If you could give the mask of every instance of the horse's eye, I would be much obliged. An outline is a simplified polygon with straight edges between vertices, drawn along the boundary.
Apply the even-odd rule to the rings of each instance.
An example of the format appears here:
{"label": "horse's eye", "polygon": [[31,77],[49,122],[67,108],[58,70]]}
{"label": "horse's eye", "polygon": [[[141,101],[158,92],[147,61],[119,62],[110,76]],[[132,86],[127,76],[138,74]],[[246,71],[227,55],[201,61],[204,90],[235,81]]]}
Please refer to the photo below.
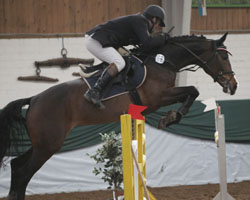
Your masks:
{"label": "horse's eye", "polygon": [[226,81],[226,78],[223,76],[221,76],[220,79],[222,82]]}
{"label": "horse's eye", "polygon": [[227,53],[223,53],[222,55],[221,53],[221,56],[223,60],[227,60],[228,58],[228,54]]}

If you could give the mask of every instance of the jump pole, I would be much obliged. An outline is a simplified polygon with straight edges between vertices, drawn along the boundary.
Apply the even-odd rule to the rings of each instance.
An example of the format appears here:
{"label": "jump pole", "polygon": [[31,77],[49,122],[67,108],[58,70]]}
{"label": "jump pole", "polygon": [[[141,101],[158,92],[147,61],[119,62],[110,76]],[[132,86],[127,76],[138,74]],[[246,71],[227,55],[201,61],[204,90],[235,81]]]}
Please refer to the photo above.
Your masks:
{"label": "jump pole", "polygon": [[219,105],[217,105],[217,109],[214,110],[215,116],[215,125],[216,129],[215,136],[215,141],[217,145],[218,157],[219,181],[220,179],[220,191],[215,197],[213,200],[235,200],[227,191],[227,179],[226,160],[226,154],[225,135],[225,125],[224,116],[225,115],[221,114]]}
{"label": "jump pole", "polygon": [[145,143],[146,139],[145,132],[145,121],[136,119],[133,125],[132,119],[130,114],[125,114],[120,116],[121,122],[122,148],[123,166],[123,171],[124,193],[124,200],[156,200],[154,196],[147,190],[146,183],[146,164]]}

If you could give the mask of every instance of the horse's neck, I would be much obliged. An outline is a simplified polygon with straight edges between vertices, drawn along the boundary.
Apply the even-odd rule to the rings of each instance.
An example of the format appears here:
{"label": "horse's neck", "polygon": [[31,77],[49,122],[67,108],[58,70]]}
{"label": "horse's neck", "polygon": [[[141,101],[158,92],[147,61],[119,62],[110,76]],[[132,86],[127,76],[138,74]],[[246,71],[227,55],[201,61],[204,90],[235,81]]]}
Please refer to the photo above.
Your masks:
{"label": "horse's neck", "polygon": [[198,39],[191,41],[187,39],[188,40],[173,40],[169,43],[167,44],[163,47],[155,51],[148,54],[147,53],[142,54],[138,56],[144,63],[147,63],[149,59],[150,60],[157,65],[156,61],[155,60],[157,55],[162,53],[165,57],[165,64],[158,64],[162,67],[165,67],[172,70],[173,71],[177,72],[183,68],[184,68],[189,65],[200,65],[202,60],[206,59],[208,58],[203,58],[203,54],[204,54],[211,50],[211,43],[209,40],[205,39]]}
{"label": "horse's neck", "polygon": [[189,43],[181,42],[175,42],[169,45],[171,45],[171,46],[167,48],[167,55],[166,55],[170,62],[172,62],[172,65],[176,65],[175,66],[176,71],[178,71],[185,67],[189,65],[196,64],[200,64],[200,60],[198,59],[199,57],[202,61],[202,55],[208,51],[209,43],[206,41],[201,42],[197,41],[198,42],[187,42]]}

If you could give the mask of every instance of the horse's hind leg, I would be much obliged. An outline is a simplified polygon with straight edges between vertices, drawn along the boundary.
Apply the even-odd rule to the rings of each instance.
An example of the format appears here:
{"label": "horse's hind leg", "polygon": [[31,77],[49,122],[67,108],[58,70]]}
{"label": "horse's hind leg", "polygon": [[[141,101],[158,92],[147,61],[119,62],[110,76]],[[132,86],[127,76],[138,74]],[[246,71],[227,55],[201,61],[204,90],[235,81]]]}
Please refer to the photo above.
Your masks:
{"label": "horse's hind leg", "polygon": [[11,160],[11,184],[10,188],[9,195],[8,199],[17,199],[17,194],[18,186],[19,186],[18,182],[23,175],[21,174],[19,169],[26,163],[31,156],[33,151],[32,146],[29,150],[20,156],[17,157]]}
{"label": "horse's hind leg", "polygon": [[[24,200],[25,198],[25,194],[26,188],[29,182],[32,177],[41,167],[53,154],[48,152],[41,149],[34,149],[32,150],[31,150],[25,155],[23,157],[13,161],[13,165],[15,169],[15,173],[12,174],[11,187],[10,192],[8,198],[8,200]],[[24,158],[27,156],[28,160],[24,163],[21,162],[25,160]],[[19,162],[20,163],[24,164],[18,167]]]}

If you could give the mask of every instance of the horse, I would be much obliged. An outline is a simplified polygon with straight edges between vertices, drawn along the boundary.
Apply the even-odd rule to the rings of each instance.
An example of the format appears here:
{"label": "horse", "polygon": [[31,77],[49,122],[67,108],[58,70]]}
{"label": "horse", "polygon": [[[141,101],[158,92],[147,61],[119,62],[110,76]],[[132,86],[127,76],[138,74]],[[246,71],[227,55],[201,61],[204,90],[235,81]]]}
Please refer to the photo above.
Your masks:
{"label": "horse", "polygon": [[[24,126],[27,130],[32,145],[29,150],[23,154],[11,160],[11,180],[8,200],[24,200],[26,188],[33,175],[37,172],[48,159],[61,148],[66,137],[70,130],[76,126],[91,125],[115,122],[120,121],[120,115],[128,112],[129,105],[134,103],[128,92],[104,101],[105,109],[100,109],[87,101],[82,97],[88,87],[81,78],[75,80],[59,84],[48,89],[34,96],[13,101],[3,108],[0,114],[0,159],[1,165],[14,137],[21,130],[17,127]],[[171,111],[163,118],[159,121],[159,129],[174,123],[178,123],[187,112],[199,94],[198,90],[193,86],[175,87],[175,81],[177,72],[189,65],[193,64],[203,69],[216,82],[222,86],[224,92],[234,95],[237,88],[237,82],[229,60],[229,52],[224,45],[227,33],[217,40],[212,40],[202,36],[184,36],[174,37],[170,39],[161,47],[145,54],[138,54],[138,57],[143,60],[147,70],[147,74],[144,83],[137,90],[143,105],[148,107],[143,113],[145,115],[155,111],[161,107],[176,103],[181,103],[181,106],[176,110]],[[21,115],[21,110],[24,105],[29,105],[27,112],[25,117]],[[167,58],[162,62],[156,62],[157,55]]]}

